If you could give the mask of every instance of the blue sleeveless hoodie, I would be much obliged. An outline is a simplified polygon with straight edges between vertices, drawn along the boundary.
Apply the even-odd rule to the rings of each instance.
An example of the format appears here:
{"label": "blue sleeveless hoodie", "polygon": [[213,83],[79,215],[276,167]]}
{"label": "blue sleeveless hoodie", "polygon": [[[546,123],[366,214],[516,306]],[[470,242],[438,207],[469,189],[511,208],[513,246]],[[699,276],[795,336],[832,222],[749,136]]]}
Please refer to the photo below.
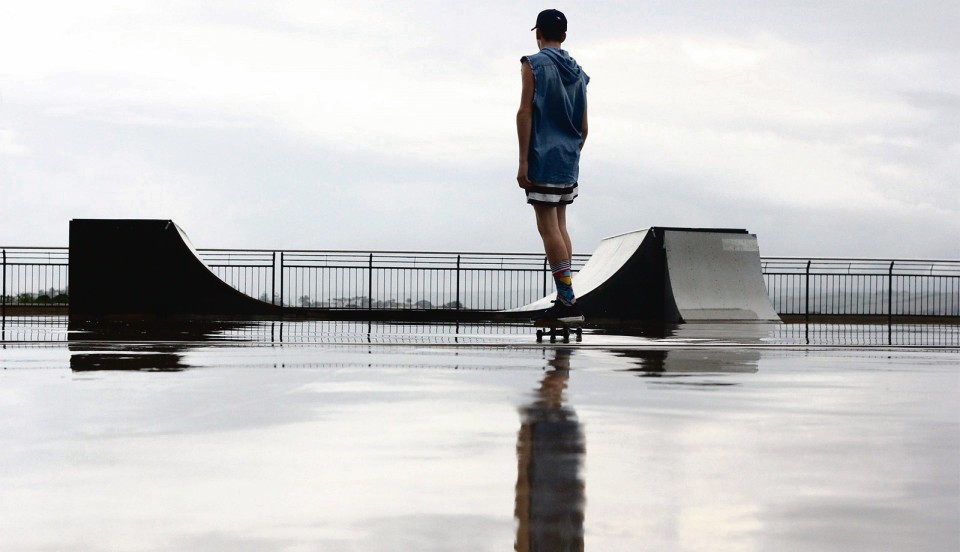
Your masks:
{"label": "blue sleeveless hoodie", "polygon": [[578,182],[579,163],[583,116],[586,106],[586,88],[590,78],[566,51],[552,47],[545,47],[539,53],[520,58],[531,65],[535,81],[532,129],[528,160],[529,164],[528,175],[532,181],[541,183],[570,184]]}

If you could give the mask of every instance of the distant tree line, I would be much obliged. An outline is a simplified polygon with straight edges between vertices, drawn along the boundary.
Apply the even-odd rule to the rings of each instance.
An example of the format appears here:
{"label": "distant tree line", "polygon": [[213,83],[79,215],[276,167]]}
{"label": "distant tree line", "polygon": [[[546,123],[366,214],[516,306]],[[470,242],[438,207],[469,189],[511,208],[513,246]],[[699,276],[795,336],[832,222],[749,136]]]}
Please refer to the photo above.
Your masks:
{"label": "distant tree line", "polygon": [[[371,300],[366,296],[359,296],[334,298],[328,301],[315,301],[308,295],[303,295],[298,298],[298,306],[305,308],[322,308],[363,309],[367,308],[380,309],[415,309],[419,310],[440,309],[451,309],[464,308],[462,303],[458,301],[453,301],[437,305],[427,300],[414,301],[410,298],[400,301],[396,299],[380,300]],[[280,304],[280,298],[278,294],[274,294],[273,300],[267,293],[262,293],[259,298],[261,301]]]}
{"label": "distant tree line", "polygon": [[13,295],[3,295],[0,299],[4,304],[67,304],[69,299],[67,290],[51,288],[48,290],[37,292],[24,292]]}

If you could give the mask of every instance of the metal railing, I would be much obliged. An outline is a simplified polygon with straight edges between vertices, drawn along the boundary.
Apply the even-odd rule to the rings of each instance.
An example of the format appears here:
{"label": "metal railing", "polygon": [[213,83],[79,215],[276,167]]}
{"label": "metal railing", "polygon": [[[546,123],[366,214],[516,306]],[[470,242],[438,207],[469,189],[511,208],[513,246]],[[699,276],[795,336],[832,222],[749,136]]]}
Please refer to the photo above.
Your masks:
{"label": "metal railing", "polygon": [[276,292],[276,277],[278,252],[267,250],[252,250],[219,249],[215,250],[197,250],[205,263],[216,275],[233,287],[251,296],[267,302],[278,303],[278,296]]}
{"label": "metal railing", "polygon": [[5,311],[7,307],[18,306],[27,306],[43,308],[54,307],[66,307],[68,303],[68,247],[2,247],[0,251],[0,309]]}
{"label": "metal railing", "polygon": [[767,288],[775,309],[780,315],[934,316],[960,316],[960,261],[944,260],[908,260],[764,257],[761,266]]}
{"label": "metal railing", "polygon": [[[541,254],[488,253],[356,251],[319,251],[307,250],[289,251],[205,250],[197,251],[213,272],[236,288],[251,296],[279,305],[299,307],[342,309],[420,309],[500,310],[524,305],[548,294],[554,289],[546,259]],[[574,270],[579,270],[589,257],[578,254],[573,261]]]}
{"label": "metal railing", "polygon": [[[282,277],[280,297],[287,305],[324,308],[501,310],[524,305],[546,295],[554,287],[543,255],[524,254],[452,253],[386,252],[336,252],[302,251],[282,253]],[[574,262],[576,270],[586,261],[579,256]]]}
{"label": "metal railing", "polygon": [[[341,309],[424,309],[498,310],[519,307],[553,292],[553,281],[543,254],[505,253],[426,252],[202,249],[198,254],[216,275],[235,288],[258,299],[287,306]],[[760,263],[767,289],[776,311],[782,315],[900,316],[960,317],[960,261],[948,260],[866,259],[763,257]],[[57,247],[0,247],[0,307],[62,308],[68,305],[68,248]],[[589,257],[581,254],[574,258],[574,271],[581,269]]]}

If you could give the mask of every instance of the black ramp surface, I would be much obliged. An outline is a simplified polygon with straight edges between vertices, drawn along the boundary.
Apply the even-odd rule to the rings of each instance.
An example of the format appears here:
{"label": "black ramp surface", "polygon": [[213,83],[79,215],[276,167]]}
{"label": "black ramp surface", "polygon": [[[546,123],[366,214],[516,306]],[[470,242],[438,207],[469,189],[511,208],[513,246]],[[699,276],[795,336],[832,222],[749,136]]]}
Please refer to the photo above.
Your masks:
{"label": "black ramp surface", "polygon": [[[602,240],[586,264],[576,275],[573,282],[578,304],[590,322],[613,322],[663,319],[665,304],[662,291],[664,287],[664,260],[662,240],[658,240],[654,229],[645,229],[613,236]],[[535,312],[549,308],[555,296],[551,295],[516,310],[522,312]]]}
{"label": "black ramp surface", "polygon": [[235,289],[215,275],[196,254],[185,235],[171,220],[75,219],[70,222],[69,306],[71,318],[125,315],[251,315],[280,313],[282,308],[255,299]]}

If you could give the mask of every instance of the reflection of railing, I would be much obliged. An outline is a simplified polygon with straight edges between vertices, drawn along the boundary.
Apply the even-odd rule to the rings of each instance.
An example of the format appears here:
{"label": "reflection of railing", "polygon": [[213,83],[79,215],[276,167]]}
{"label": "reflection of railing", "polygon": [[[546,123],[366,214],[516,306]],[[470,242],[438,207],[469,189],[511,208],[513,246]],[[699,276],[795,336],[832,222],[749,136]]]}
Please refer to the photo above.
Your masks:
{"label": "reflection of railing", "polygon": [[[262,300],[287,306],[341,309],[436,309],[495,310],[519,307],[552,292],[554,286],[547,263],[542,254],[500,253],[240,250],[233,249],[207,249],[198,251],[211,270],[236,289]],[[960,261],[764,257],[760,263],[771,300],[780,315],[811,316],[819,315],[893,317],[907,316],[960,317]],[[2,284],[0,309],[39,310],[68,305],[68,248],[0,247]],[[574,270],[580,269],[589,257],[582,255],[574,258]]]}
{"label": "reflection of railing", "polygon": [[777,344],[836,345],[874,346],[878,345],[901,346],[949,347],[960,347],[960,328],[955,324],[942,324],[934,323],[912,324],[883,323],[863,324],[797,323],[776,325],[771,329],[770,342]]}
{"label": "reflection of railing", "polygon": [[[146,334],[168,353],[171,341],[185,341],[184,350],[196,346],[197,342],[211,340],[221,344],[238,343],[269,343],[342,345],[347,346],[362,344],[459,344],[495,347],[517,342],[513,336],[525,335],[527,344],[533,342],[532,327],[521,324],[392,324],[350,321],[259,321],[237,322],[202,321],[186,326],[167,326],[152,320],[140,328],[126,320],[120,327],[99,327],[78,333],[70,333],[66,316],[34,316],[0,317],[0,343],[16,342],[16,348],[37,347],[44,342],[75,342],[125,339],[135,332],[139,349]],[[808,323],[765,325],[752,348],[778,347],[791,345],[960,347],[960,325],[936,322],[917,324],[830,324]],[[626,356],[643,356],[644,352],[662,356],[668,353],[666,348],[647,349],[642,343],[650,344],[648,337]],[[669,334],[658,338],[667,337],[673,347],[683,350],[682,340],[676,342]],[[630,342],[619,340],[616,347],[621,347]],[[702,343],[693,343],[703,355]],[[286,362],[282,365],[291,368],[297,366]],[[703,368],[703,362],[695,364],[697,369]],[[737,349],[739,354],[751,349]],[[737,330],[730,334],[736,339]]]}
{"label": "reflection of railing", "polygon": [[762,259],[762,270],[770,296],[778,313],[782,315],[872,315],[899,316],[960,316],[960,261],[932,260],[892,260],[767,257]]}

